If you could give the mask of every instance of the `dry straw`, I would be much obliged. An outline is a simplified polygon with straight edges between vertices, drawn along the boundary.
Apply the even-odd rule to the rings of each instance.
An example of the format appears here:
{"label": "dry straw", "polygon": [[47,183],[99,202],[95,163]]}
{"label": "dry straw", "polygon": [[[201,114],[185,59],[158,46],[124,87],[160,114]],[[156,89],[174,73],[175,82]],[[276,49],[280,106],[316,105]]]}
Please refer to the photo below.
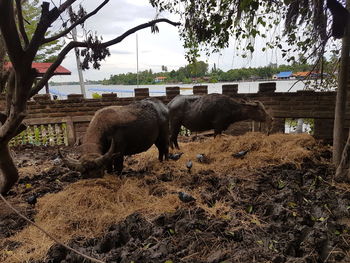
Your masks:
{"label": "dry straw", "polygon": [[[185,189],[186,183],[193,174],[205,170],[211,170],[220,175],[241,173],[242,176],[255,169],[268,166],[289,163],[300,165],[304,157],[312,158],[311,148],[316,146],[316,141],[310,136],[305,134],[297,135],[278,134],[267,136],[260,133],[248,133],[243,136],[221,136],[217,138],[209,138],[202,142],[180,143],[181,150],[185,154],[177,161],[158,162],[156,148],[152,148],[147,152],[130,157],[126,163],[126,169],[131,169],[136,172],[145,171],[144,178],[128,177],[122,179],[116,176],[106,176],[100,179],[81,180],[68,186],[62,192],[46,195],[38,200],[36,207],[37,211],[35,222],[56,237],[64,242],[76,237],[92,238],[102,235],[111,224],[118,223],[134,212],[140,212],[147,218],[151,218],[162,213],[175,211],[179,206],[184,205],[179,200],[176,193]],[[43,259],[49,248],[53,245],[52,241],[33,226],[28,226],[8,240],[19,241],[22,245],[14,251],[8,251],[0,252],[0,259],[6,257],[5,262],[26,262],[33,260]],[[208,207],[200,198],[201,185],[189,193],[198,199],[196,205],[205,209],[210,216],[223,216],[231,209],[224,203],[219,202],[213,207]],[[162,174],[171,174],[173,179],[169,183],[156,180],[156,185],[144,183],[147,179],[156,178]],[[195,161],[196,155],[200,153],[208,157],[210,163],[204,164]],[[231,155],[243,150],[250,150],[242,159],[235,158]],[[186,169],[185,163],[191,159],[194,164],[190,175]],[[152,195],[153,187],[159,187],[164,193],[158,196]]]}
{"label": "dry straw", "polygon": [[[299,166],[306,157],[312,157],[312,151],[309,149],[317,145],[314,138],[307,134],[275,134],[268,136],[264,134],[251,132],[241,136],[220,136],[216,138],[209,138],[203,142],[184,143],[180,145],[180,151],[184,153],[179,161],[170,163],[166,165],[159,164],[155,158],[156,152],[155,147],[148,151],[138,155],[139,162],[132,168],[158,172],[166,172],[170,170],[178,171],[186,169],[185,164],[187,160],[195,160],[197,154],[205,154],[210,160],[209,164],[196,163],[193,168],[194,171],[205,170],[210,169],[218,173],[227,173],[237,168],[254,169],[274,165],[278,165],[286,163],[292,163]],[[250,150],[244,158],[233,158],[232,154],[237,153],[244,150]]]}

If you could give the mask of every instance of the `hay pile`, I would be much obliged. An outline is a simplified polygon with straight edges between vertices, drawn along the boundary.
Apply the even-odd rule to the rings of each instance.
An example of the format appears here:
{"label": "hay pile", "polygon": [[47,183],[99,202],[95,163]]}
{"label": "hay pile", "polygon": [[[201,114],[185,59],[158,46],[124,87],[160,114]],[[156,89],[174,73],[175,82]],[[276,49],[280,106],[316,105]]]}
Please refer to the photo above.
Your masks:
{"label": "hay pile", "polygon": [[[115,176],[106,176],[100,179],[83,180],[69,185],[65,190],[55,194],[49,194],[39,199],[36,206],[37,212],[35,222],[64,242],[77,237],[89,238],[100,236],[111,224],[119,222],[131,214],[137,211],[150,218],[165,212],[171,212],[183,205],[178,198],[176,192],[184,190],[189,191],[185,186],[189,177],[204,170],[211,170],[215,173],[223,175],[237,173],[243,170],[242,174],[263,167],[288,163],[300,164],[304,158],[312,158],[312,148],[316,146],[316,141],[310,136],[305,134],[297,135],[276,134],[269,136],[259,133],[249,133],[243,136],[222,136],[214,139],[209,138],[203,142],[196,142],[179,144],[184,155],[178,160],[159,163],[157,159],[158,153],[155,147],[144,153],[129,157],[125,164],[130,177],[120,179]],[[6,262],[23,262],[42,259],[53,243],[51,240],[33,226],[30,226],[8,239],[23,244],[13,251],[7,251]],[[197,200],[197,205],[206,209],[209,214],[214,215],[220,214],[218,210],[225,214],[230,208],[225,206],[226,204],[218,202],[215,207],[208,207],[200,198],[200,185],[198,188],[190,192]],[[155,186],[146,182],[163,174],[170,174],[174,178],[169,182],[157,181]],[[196,154],[205,154],[208,159],[208,163],[195,162]],[[243,150],[250,150],[244,158],[238,159],[231,155]],[[190,176],[185,166],[186,160],[192,160],[194,164]],[[133,178],[131,173],[140,174],[141,170],[144,178]],[[161,194],[154,194],[156,188],[161,188]]]}
{"label": "hay pile", "polygon": [[[142,187],[142,182],[138,179],[126,179],[122,180],[114,176],[105,176],[103,179],[83,180],[69,186],[63,191],[56,194],[49,194],[40,199],[37,205],[37,214],[35,218],[35,222],[44,228],[50,233],[64,242],[76,237],[80,237],[89,238],[100,235],[112,224],[121,221],[134,212],[140,212],[145,215],[151,216],[166,212],[170,212],[174,211],[180,202],[175,195],[168,195],[160,197],[156,197],[149,194],[149,189]],[[6,259],[6,262],[25,262],[30,259],[38,259],[42,258],[53,244],[53,241],[47,237],[36,228],[31,225],[20,232],[11,239],[25,244],[13,252],[6,251],[12,256]]]}
{"label": "hay pile", "polygon": [[[251,132],[241,136],[220,136],[216,138],[208,138],[204,142],[180,143],[180,150],[174,150],[171,152],[182,152],[184,153],[179,161],[170,161],[165,166],[156,160],[157,150],[154,146],[147,152],[136,155],[138,162],[134,165],[130,165],[131,169],[159,172],[166,172],[170,170],[175,172],[186,169],[185,165],[188,160],[194,161],[193,172],[197,172],[204,169],[209,169],[219,173],[229,173],[236,168],[255,169],[275,165],[279,165],[287,163],[292,163],[298,166],[302,163],[303,159],[312,157],[312,149],[317,145],[315,139],[311,136],[307,134],[275,134],[268,136],[264,134]],[[203,154],[209,159],[209,163],[203,163],[195,162],[197,154]],[[248,149],[250,151],[242,158],[235,158],[231,155]]]}

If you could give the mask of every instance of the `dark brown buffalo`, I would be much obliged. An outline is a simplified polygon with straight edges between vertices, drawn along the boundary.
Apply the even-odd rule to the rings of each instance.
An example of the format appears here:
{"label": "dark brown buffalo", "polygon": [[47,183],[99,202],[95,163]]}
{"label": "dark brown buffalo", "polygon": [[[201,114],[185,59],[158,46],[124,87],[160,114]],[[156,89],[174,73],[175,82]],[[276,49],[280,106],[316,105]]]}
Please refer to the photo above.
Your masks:
{"label": "dark brown buffalo", "polygon": [[89,178],[96,177],[102,177],[104,172],[105,166],[110,172],[113,168],[120,173],[123,168],[123,164],[124,156],[140,153],[146,151],[155,143],[159,151],[159,160],[168,159],[169,133],[169,126],[168,109],[162,102],[156,99],[150,98],[125,106],[111,106],[98,110],[91,121],[83,140],[82,149],[82,155],[79,161],[71,158],[63,158],[67,166],[73,169],[81,171],[85,177]]}
{"label": "dark brown buffalo", "polygon": [[181,125],[192,131],[202,131],[214,129],[214,136],[221,133],[232,123],[249,119],[261,122],[267,122],[270,130],[273,118],[268,113],[261,102],[248,102],[235,100],[225,95],[219,94],[210,94],[202,96],[194,95],[190,96],[178,95],[168,103],[170,122],[170,145],[179,148],[177,140],[178,133],[180,132]]}

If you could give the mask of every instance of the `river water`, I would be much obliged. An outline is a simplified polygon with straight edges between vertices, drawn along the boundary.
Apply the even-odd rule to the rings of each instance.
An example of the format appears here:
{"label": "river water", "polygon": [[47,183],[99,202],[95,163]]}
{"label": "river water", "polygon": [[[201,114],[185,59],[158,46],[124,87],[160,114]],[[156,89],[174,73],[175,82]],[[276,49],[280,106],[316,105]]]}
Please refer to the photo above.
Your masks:
{"label": "river water", "polygon": [[[160,84],[156,85],[85,85],[85,87],[87,98],[92,98],[92,94],[95,93],[101,94],[104,93],[117,93],[117,97],[134,97],[134,88],[149,88],[150,96],[161,96],[165,95],[166,87],[177,86],[181,88],[192,88],[194,85],[200,85],[199,84],[173,84],[175,85],[167,84]],[[238,93],[256,93],[258,90],[258,85],[264,81],[258,81],[254,82],[236,82],[214,83],[204,83],[200,84],[201,85],[208,85],[208,93],[222,93],[222,84],[238,84]],[[290,92],[295,92],[295,91],[304,89],[305,86],[303,82],[294,80],[278,80],[280,81],[273,81],[276,82],[276,92],[287,92],[290,88]],[[60,85],[58,86],[50,86],[50,93],[58,96],[59,99],[65,99],[68,94],[81,93],[79,85]],[[179,94],[188,95],[192,94],[192,89],[181,89]],[[44,91],[39,92],[44,94]]]}

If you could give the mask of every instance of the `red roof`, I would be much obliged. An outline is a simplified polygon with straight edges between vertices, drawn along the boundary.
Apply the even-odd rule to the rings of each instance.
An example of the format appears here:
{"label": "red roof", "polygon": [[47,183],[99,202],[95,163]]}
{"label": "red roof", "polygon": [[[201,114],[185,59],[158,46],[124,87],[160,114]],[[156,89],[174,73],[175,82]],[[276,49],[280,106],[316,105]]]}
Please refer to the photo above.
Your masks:
{"label": "red roof", "polygon": [[[37,71],[39,75],[43,75],[48,69],[52,64],[53,63],[45,63],[36,62],[32,63],[32,68],[35,68]],[[55,69],[54,75],[70,75],[71,73],[69,70],[60,65],[59,65],[56,70]],[[5,68],[5,69],[9,69],[12,66],[10,62],[8,62],[4,64]]]}
{"label": "red roof", "polygon": [[293,76],[300,77],[306,77],[312,73],[309,71],[306,72],[297,72],[293,74]]}

